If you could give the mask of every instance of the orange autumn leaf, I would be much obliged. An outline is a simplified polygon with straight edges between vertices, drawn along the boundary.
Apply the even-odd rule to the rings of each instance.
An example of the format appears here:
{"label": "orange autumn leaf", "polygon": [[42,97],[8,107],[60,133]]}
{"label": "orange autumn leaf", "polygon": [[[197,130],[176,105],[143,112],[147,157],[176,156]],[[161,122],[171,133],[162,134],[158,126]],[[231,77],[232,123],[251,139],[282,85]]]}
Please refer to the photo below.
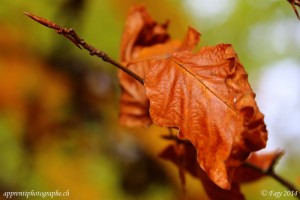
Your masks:
{"label": "orange autumn leaf", "polygon": [[199,164],[213,182],[223,189],[229,189],[231,184],[233,169],[239,166],[248,157],[250,153],[265,147],[267,138],[267,133],[263,118],[263,114],[259,111],[255,101],[255,96],[248,82],[246,73],[231,45],[225,44],[221,44],[213,47],[205,47],[195,54],[188,51],[184,51],[176,53],[165,59],[158,60],[150,69],[145,78],[145,82],[146,94],[150,101],[150,115],[153,122],[160,126],[167,127],[171,127],[179,129],[179,138],[188,140],[194,145],[198,152],[197,157]]}
{"label": "orange autumn leaf", "polygon": [[[144,48],[160,43],[164,43],[169,40],[169,36],[166,31],[167,24],[157,24],[146,11],[143,7],[134,7],[130,11],[126,21],[121,43],[120,56],[120,60],[124,65],[128,62],[138,59],[140,51]],[[122,91],[120,101],[120,109],[119,120],[121,124],[129,126],[135,126],[148,125],[152,123],[148,110],[149,106],[149,102],[145,94],[143,86],[130,76],[122,71],[119,71],[118,74]],[[148,70],[148,62],[147,60],[142,63],[126,66],[131,70],[141,77],[143,78]]]}
{"label": "orange autumn leaf", "polygon": [[[167,27],[168,23],[161,24],[157,24],[151,17],[143,7],[135,7],[131,9],[125,24],[125,29],[122,37],[120,55],[121,62],[128,68],[143,78],[144,78],[149,69],[155,60],[166,56],[175,51],[181,51],[189,49],[193,49],[198,42],[199,38],[199,33],[190,27],[185,38],[182,42],[178,40],[170,40],[169,34],[167,32]],[[129,126],[145,126],[150,125],[152,121],[149,115],[149,101],[145,94],[145,88],[133,78],[121,70],[119,72],[119,78],[122,92],[120,102],[120,111],[119,120],[121,124]]]}
{"label": "orange autumn leaf", "polygon": [[[267,137],[262,115],[256,105],[253,92],[247,81],[247,75],[230,45],[222,45],[204,48],[196,54],[189,53],[198,42],[200,34],[190,28],[183,42],[170,40],[166,30],[167,24],[158,25],[142,7],[135,7],[131,11],[127,19],[121,45],[121,62],[145,80],[145,86],[148,93],[148,99],[145,93],[145,88],[133,78],[121,71],[119,72],[120,84],[122,89],[120,109],[120,123],[128,126],[145,125],[151,124],[153,119],[155,124],[168,127],[174,127],[180,129],[180,138],[187,139],[193,143],[199,152],[198,156],[199,164],[208,174],[211,179],[222,188],[230,188],[232,169],[240,165],[248,156],[251,152],[264,148]],[[156,77],[158,71],[164,72],[164,77]],[[151,119],[149,113],[149,98],[151,103]]]}

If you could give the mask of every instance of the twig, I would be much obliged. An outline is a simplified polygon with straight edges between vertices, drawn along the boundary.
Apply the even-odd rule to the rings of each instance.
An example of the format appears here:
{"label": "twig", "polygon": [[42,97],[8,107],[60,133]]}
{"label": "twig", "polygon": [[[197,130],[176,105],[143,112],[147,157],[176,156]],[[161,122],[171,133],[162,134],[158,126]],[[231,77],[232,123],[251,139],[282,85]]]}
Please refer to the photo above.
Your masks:
{"label": "twig", "polygon": [[265,170],[262,169],[248,162],[244,163],[244,165],[266,176],[270,176],[282,185],[286,187],[289,190],[295,193],[296,195],[294,196],[298,198],[299,200],[300,198],[300,190],[299,190],[292,184],[277,174],[275,173],[274,169],[275,163],[278,160],[279,156],[271,165],[269,169]]}
{"label": "twig", "polygon": [[300,20],[300,17],[298,12],[296,8],[296,6],[300,7],[300,0],[287,0],[291,5],[298,19]]}
{"label": "twig", "polygon": [[55,30],[58,34],[61,34],[68,39],[73,43],[79,48],[81,49],[83,48],[89,51],[90,55],[94,55],[100,58],[104,61],[109,63],[122,70],[129,75],[138,81],[143,85],[144,83],[144,79],[143,79],[135,73],[119,63],[110,58],[106,53],[102,51],[97,49],[91,45],[87,43],[82,39],[78,36],[74,30],[70,28],[65,28],[61,27],[53,22],[52,22],[48,20],[34,15],[27,12],[23,13],[37,22],[45,26]]}

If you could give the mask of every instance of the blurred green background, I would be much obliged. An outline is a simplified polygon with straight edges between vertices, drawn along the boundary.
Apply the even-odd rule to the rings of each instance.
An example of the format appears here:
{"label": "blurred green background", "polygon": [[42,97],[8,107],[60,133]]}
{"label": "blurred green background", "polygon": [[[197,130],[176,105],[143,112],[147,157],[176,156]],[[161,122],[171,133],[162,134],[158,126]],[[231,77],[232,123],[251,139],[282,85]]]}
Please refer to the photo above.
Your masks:
{"label": "blurred green background", "polygon": [[[56,22],[62,26],[74,28],[80,36],[93,45],[109,54],[113,58],[118,59],[119,45],[125,19],[130,6],[138,4],[145,5],[152,16],[160,22],[170,19],[170,33],[175,38],[182,38],[188,26],[196,27],[202,34],[200,46],[231,42],[238,53],[239,57],[249,74],[249,78],[257,95],[257,99],[262,111],[266,116],[266,121],[269,131],[269,140],[268,149],[284,149],[286,154],[277,167],[277,172],[299,187],[300,183],[300,161],[298,142],[300,138],[300,25],[290,5],[284,0],[245,1],[231,0],[126,0],[71,0],[33,1],[2,0],[0,7],[0,191],[0,199],[5,199],[2,194],[8,191],[69,191],[70,197],[58,197],[54,199],[139,199],[152,200],[181,199],[178,172],[174,166],[157,158],[157,154],[169,143],[162,140],[161,135],[166,134],[167,130],[157,127],[129,129],[118,125],[118,100],[120,93],[115,68],[77,48],[70,42],[53,31],[34,22],[24,15],[23,10]],[[242,189],[248,199],[261,199],[261,190],[276,191],[287,190],[269,177],[260,181],[243,186]],[[207,199],[200,182],[188,176],[187,188],[188,192],[188,199]],[[41,197],[31,197],[28,199],[41,199]],[[263,199],[274,199],[274,197],[264,197]]]}

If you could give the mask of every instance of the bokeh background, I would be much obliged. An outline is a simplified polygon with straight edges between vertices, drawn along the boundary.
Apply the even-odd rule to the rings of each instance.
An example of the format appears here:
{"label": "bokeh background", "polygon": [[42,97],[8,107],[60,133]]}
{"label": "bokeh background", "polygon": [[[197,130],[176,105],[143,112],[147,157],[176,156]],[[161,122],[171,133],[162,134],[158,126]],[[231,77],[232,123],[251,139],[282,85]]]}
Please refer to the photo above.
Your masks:
{"label": "bokeh background", "polygon": [[[23,10],[52,20],[63,26],[74,28],[80,36],[118,60],[119,45],[125,19],[131,5],[141,4],[145,5],[154,18],[161,22],[170,19],[170,33],[175,38],[182,38],[188,26],[196,27],[202,34],[200,46],[231,43],[238,53],[239,57],[249,74],[250,81],[257,95],[257,101],[265,117],[269,132],[269,141],[267,150],[282,149],[287,152],[276,168],[277,172],[296,186],[300,188],[300,152],[299,148],[300,130],[300,25],[290,5],[284,0],[266,0],[262,1],[244,0],[142,0],[57,0],[39,1],[1,0],[0,9],[0,199],[6,199],[1,195],[7,191],[69,191],[71,196],[54,199],[96,199],[128,200],[132,199],[171,200],[182,199],[177,168],[170,163],[161,160],[156,156],[169,143],[160,138],[169,131],[153,126],[146,129],[122,127],[118,125],[118,113],[120,92],[115,68],[77,48],[71,43],[51,30],[41,26],[25,16]],[[261,190],[285,191],[284,187],[270,178],[265,178],[260,181],[242,186],[243,191],[248,199],[262,199]],[[187,176],[188,199],[207,199],[199,181]],[[41,197],[31,197],[28,199],[40,199]],[[274,197],[264,197],[264,199],[274,199]]]}

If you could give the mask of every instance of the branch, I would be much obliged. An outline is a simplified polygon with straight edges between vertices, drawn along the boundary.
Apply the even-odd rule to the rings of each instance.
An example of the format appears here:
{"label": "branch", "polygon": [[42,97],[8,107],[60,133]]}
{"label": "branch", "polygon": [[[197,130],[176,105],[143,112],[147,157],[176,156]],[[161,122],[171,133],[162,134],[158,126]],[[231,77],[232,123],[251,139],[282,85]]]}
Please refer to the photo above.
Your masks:
{"label": "branch", "polygon": [[87,50],[92,56],[94,55],[100,58],[104,61],[109,63],[122,70],[129,75],[138,81],[143,85],[144,84],[144,80],[139,76],[135,73],[119,63],[110,58],[106,53],[102,51],[97,49],[91,45],[87,43],[82,39],[78,36],[74,30],[70,28],[65,28],[61,27],[53,22],[52,22],[48,20],[34,15],[26,12],[23,13],[37,22],[45,26],[55,30],[58,34],[61,34],[68,39],[79,48],[81,49],[83,48]]}
{"label": "branch", "polygon": [[263,175],[272,177],[275,180],[284,186],[289,190],[295,193],[297,198],[300,199],[300,190],[298,190],[295,186],[285,179],[277,174],[276,173],[274,169],[275,165],[281,156],[283,154],[279,154],[277,158],[275,158],[270,166],[267,170],[262,169],[248,162],[245,162],[244,165],[262,174]]}
{"label": "branch", "polygon": [[300,7],[300,0],[287,0],[291,5],[298,19],[300,20],[300,17],[298,12],[296,8],[296,6]]}

